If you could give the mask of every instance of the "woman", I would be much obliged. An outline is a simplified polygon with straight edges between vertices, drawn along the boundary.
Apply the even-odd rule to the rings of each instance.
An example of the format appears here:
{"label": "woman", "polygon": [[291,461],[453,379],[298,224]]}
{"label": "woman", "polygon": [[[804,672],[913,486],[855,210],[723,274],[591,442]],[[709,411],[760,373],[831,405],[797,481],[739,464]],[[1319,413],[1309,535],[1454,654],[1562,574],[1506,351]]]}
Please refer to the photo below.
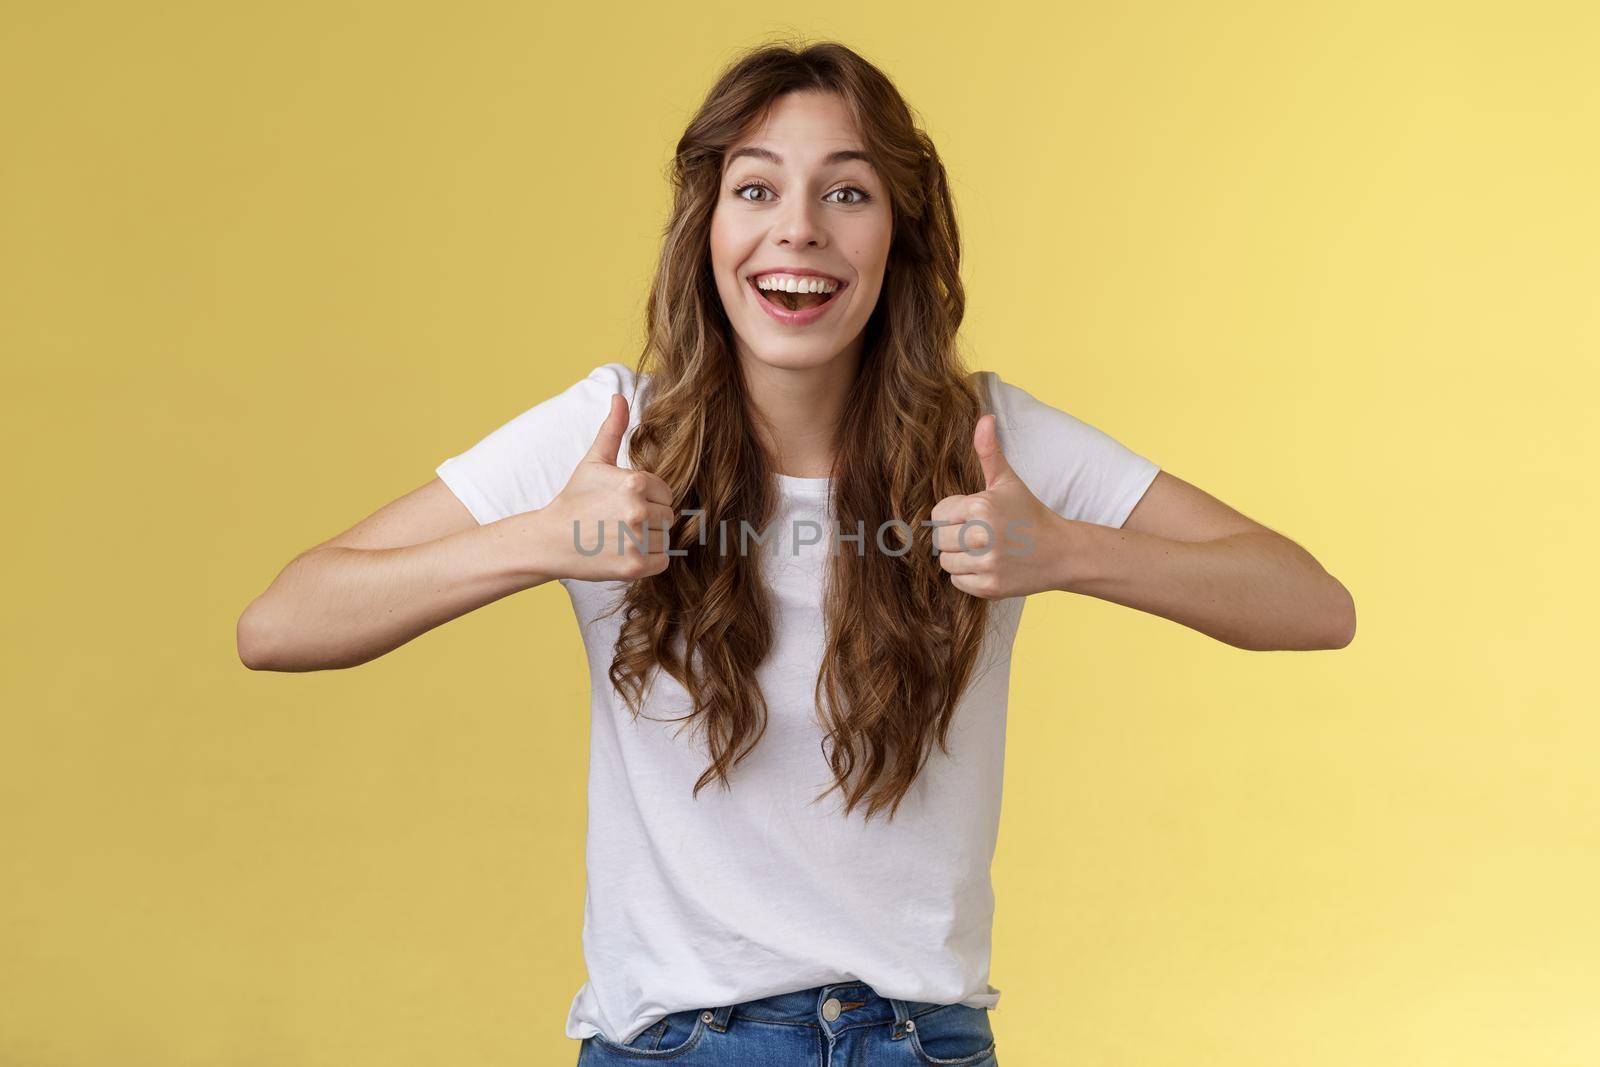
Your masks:
{"label": "woman", "polygon": [[553,579],[565,585],[583,632],[593,684],[584,944],[588,975],[566,1019],[584,1064],[671,1058],[681,1063],[997,1063],[988,1014],[1000,994],[987,980],[993,900],[988,873],[998,826],[1010,651],[1026,595],[1060,588],[1156,613],[1244,649],[1336,648],[1354,635],[1351,596],[1304,551],[1093,428],[991,373],[966,374],[955,348],[964,305],[954,211],[940,158],[889,80],[850,49],[824,44],[757,49],[725,70],[678,144],[675,199],[647,312],[647,341],[637,370],[608,362],[438,466],[436,479],[295,560],[239,620],[240,657],[253,669],[306,670],[357,665],[475,607]]}

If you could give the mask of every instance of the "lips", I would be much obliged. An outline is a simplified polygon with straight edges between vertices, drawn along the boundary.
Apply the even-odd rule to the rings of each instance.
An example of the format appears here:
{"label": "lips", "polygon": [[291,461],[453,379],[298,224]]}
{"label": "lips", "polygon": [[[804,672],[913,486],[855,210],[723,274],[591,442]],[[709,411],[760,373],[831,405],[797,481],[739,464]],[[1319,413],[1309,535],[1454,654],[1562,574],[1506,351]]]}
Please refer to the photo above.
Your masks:
{"label": "lips", "polygon": [[[838,286],[823,303],[812,307],[796,310],[790,310],[774,303],[766,297],[756,284],[756,279],[753,275],[747,280],[758,304],[775,321],[783,325],[795,327],[807,326],[820,320],[837,304],[848,283],[838,280]],[[783,273],[798,273],[811,276],[833,277],[814,271],[786,271]]]}

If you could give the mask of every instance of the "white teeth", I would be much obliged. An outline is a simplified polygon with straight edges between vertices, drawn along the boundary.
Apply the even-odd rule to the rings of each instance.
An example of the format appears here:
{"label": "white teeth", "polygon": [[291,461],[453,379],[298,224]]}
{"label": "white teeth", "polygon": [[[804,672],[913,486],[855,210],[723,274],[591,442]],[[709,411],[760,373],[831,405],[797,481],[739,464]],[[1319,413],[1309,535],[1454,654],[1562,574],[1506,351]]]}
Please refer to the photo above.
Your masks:
{"label": "white teeth", "polygon": [[837,283],[827,279],[811,276],[799,276],[783,274],[770,274],[759,277],[756,281],[757,287],[763,290],[784,291],[794,293],[832,293],[837,289]]}

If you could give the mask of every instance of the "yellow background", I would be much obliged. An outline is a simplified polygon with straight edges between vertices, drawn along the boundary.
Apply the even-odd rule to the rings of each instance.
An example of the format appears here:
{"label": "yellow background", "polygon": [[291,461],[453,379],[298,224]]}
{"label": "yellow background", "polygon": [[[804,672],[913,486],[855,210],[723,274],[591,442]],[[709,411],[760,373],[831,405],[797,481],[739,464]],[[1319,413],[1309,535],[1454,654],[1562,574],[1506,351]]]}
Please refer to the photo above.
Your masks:
{"label": "yellow background", "polygon": [[760,4],[12,3],[0,18],[0,278],[8,488],[0,827],[0,1063],[7,1067],[333,1067],[573,1063],[561,1024],[580,981],[588,689],[570,606],[557,585],[495,603],[356,670],[305,675],[251,674],[235,658],[234,620],[291,556],[430,478],[434,465],[601,362],[635,357],[674,141],[723,61],[778,30],[843,40],[885,67],[926,121],[953,175],[965,240],[971,362],[995,369],[1304,545],[1355,593],[1360,633],[1342,652],[1248,654],[1161,619],[1067,593],[1033,598],[1017,648],[997,886],[994,1023],[1004,1064],[1269,1067],[1600,1064],[1600,850],[1593,608],[1600,211],[1600,15],[1581,3],[886,4],[775,8]]}

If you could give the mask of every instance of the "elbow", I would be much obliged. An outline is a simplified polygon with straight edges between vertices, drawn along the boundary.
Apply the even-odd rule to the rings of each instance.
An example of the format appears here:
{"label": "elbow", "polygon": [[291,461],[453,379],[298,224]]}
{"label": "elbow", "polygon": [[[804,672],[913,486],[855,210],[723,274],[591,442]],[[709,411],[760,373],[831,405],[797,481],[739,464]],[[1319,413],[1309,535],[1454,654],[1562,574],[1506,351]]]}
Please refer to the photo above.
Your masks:
{"label": "elbow", "polygon": [[1294,625],[1292,633],[1277,632],[1252,640],[1229,640],[1229,644],[1246,651],[1307,651],[1338,650],[1346,647],[1355,639],[1356,619],[1353,597],[1342,584],[1329,576],[1330,584],[1326,602],[1305,610]]}
{"label": "elbow", "polygon": [[1309,605],[1296,604],[1296,612],[1281,628],[1237,639],[1221,638],[1234,647],[1250,652],[1338,650],[1347,647],[1354,639],[1356,628],[1356,616],[1353,597],[1339,580],[1328,576],[1326,597]]}
{"label": "elbow", "polygon": [[1347,647],[1354,640],[1357,624],[1356,613],[1353,597],[1344,585],[1330,576],[1332,587],[1331,597],[1332,607],[1326,612],[1330,630],[1329,635],[1322,647],[1329,650],[1335,650]]}
{"label": "elbow", "polygon": [[263,603],[263,597],[257,597],[241,615],[236,625],[236,650],[241,664],[249,670],[288,673],[297,673],[348,668],[359,664],[371,657],[339,656],[307,644],[291,617],[287,620]]}
{"label": "elbow", "polygon": [[272,670],[277,669],[270,623],[262,609],[261,601],[258,597],[242,613],[236,625],[236,650],[242,665],[253,671]]}

